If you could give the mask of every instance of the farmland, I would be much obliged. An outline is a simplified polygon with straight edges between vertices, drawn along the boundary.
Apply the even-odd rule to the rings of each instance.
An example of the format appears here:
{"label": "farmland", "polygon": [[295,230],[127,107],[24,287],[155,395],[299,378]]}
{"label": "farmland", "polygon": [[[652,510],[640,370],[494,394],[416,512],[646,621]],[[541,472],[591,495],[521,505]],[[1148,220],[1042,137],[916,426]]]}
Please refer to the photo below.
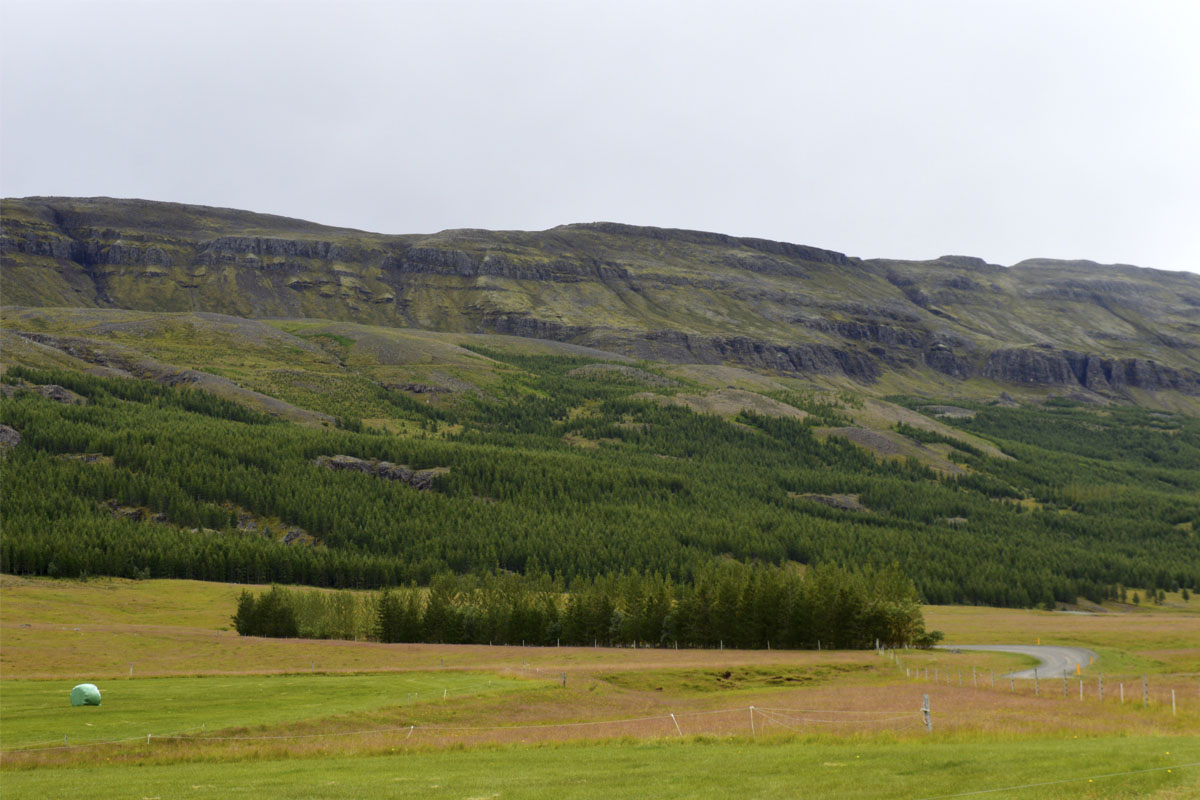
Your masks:
{"label": "farmland", "polygon": [[[1009,684],[1002,674],[1030,661],[1011,654],[944,651],[795,651],[439,645],[239,637],[228,628],[238,586],[186,581],[58,580],[4,577],[1,747],[5,797],[68,797],[85,787],[94,796],[259,796],[595,797],[604,794],[675,797],[728,792],[750,797],[794,793],[799,786],[819,797],[917,797],[1081,779],[1021,789],[1018,797],[1187,797],[1200,789],[1200,748],[1200,675],[1185,668],[1200,656],[1200,612],[1176,598],[1149,610],[1081,614],[957,607],[925,607],[930,626],[945,629],[949,641],[1075,643],[1097,650],[1102,659],[1065,684],[1059,679]],[[105,693],[101,707],[70,708],[65,699],[70,686],[88,679]],[[925,694],[931,696],[933,732],[927,731],[919,710]],[[1136,666],[1148,675],[1148,706],[1142,706],[1140,676],[1121,669]],[[1103,670],[1107,689],[1102,703],[1096,689]]]}

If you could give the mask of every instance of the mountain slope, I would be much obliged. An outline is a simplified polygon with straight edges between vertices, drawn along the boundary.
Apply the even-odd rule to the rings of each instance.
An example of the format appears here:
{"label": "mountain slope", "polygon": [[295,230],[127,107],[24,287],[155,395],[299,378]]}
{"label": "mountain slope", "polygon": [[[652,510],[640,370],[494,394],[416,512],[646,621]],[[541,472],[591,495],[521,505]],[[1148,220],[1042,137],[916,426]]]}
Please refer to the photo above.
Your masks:
{"label": "mountain slope", "polygon": [[453,230],[430,235],[388,236],[239,211],[133,200],[31,198],[3,201],[0,278],[4,304],[213,312],[243,317],[311,318],[460,333],[498,333],[575,343],[657,361],[733,365],[779,374],[907,391],[924,383],[952,395],[961,382],[976,382],[984,394],[997,395],[1006,386],[1047,387],[1085,397],[1141,400],[1140,391],[1200,394],[1200,276],[1121,266],[1033,259],[1008,268],[957,255],[921,262],[855,258],[813,247],[708,233],[600,223],[562,226],[541,232]]}

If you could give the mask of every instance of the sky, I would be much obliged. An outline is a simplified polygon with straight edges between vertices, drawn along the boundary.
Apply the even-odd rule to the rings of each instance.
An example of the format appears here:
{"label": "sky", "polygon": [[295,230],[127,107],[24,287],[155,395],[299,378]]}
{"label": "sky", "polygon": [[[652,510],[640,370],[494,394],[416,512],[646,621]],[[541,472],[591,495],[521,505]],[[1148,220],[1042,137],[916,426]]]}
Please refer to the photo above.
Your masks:
{"label": "sky", "polygon": [[431,232],[448,228],[542,229],[565,223],[601,220],[706,230],[804,243],[863,257],[924,258],[963,253],[1006,265],[1031,257],[1078,258],[1200,273],[1200,1],[926,0],[743,2],[379,2],[0,0],[0,194],[133,197],[239,208],[388,233]]}

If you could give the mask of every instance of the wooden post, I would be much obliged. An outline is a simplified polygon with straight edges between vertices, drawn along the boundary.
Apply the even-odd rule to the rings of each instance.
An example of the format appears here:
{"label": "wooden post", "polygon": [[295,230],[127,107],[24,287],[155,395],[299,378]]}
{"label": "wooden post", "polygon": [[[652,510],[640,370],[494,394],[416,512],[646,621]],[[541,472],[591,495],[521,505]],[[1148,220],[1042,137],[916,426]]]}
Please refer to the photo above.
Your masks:
{"label": "wooden post", "polygon": [[1143,702],[1144,708],[1148,707],[1148,688],[1147,679],[1145,675],[1143,675]]}
{"label": "wooden post", "polygon": [[1010,678],[1010,693],[1015,693],[1015,679],[1011,677]]}
{"label": "wooden post", "polygon": [[1103,702],[1104,696],[1103,677],[1103,673],[1100,673],[1098,679],[1098,698],[1100,702]]}
{"label": "wooden post", "polygon": [[991,684],[991,688],[994,689],[995,687],[995,682],[994,669],[990,669]]}
{"label": "wooden post", "polygon": [[1084,698],[1084,688],[1083,681],[1081,678],[1079,681],[1079,698],[1082,702]]}
{"label": "wooden post", "polygon": [[922,710],[926,727],[928,732],[931,733],[932,729],[930,700],[928,694],[923,694],[923,705]]}
{"label": "wooden post", "polygon": [[564,672],[562,673],[561,674],[561,679],[562,685],[565,689],[566,683],[566,673]]}
{"label": "wooden post", "polygon": [[1172,705],[1172,711],[1173,717],[1176,713],[1176,696],[1175,689],[1171,689]]}
{"label": "wooden post", "polygon": [[1063,698],[1066,699],[1067,697],[1067,679],[1065,671],[1062,676],[1063,688]]}
{"label": "wooden post", "polygon": [[975,665],[972,668],[972,672],[973,688],[978,688],[976,669]]}
{"label": "wooden post", "polygon": [[1124,704],[1124,697],[1123,682],[1119,684],[1120,692],[1120,700],[1121,704]]}
{"label": "wooden post", "polygon": [[960,667],[958,670],[958,678],[960,688],[963,685],[962,670]]}
{"label": "wooden post", "polygon": [[1035,692],[1035,696],[1040,696],[1039,682],[1038,677],[1038,673],[1037,668],[1034,668]]}
{"label": "wooden post", "polygon": [[754,719],[754,706],[751,705],[749,709],[750,713],[750,725],[752,733],[752,737],[756,735]]}

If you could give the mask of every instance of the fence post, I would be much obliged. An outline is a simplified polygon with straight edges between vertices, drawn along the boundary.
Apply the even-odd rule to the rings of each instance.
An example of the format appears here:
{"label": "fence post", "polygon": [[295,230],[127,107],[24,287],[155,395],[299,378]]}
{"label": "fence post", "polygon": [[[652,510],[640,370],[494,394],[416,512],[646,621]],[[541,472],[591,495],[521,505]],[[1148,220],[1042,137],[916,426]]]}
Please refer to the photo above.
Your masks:
{"label": "fence post", "polygon": [[1034,668],[1035,692],[1035,696],[1040,696],[1039,682],[1038,677],[1038,673],[1037,668]]}
{"label": "fence post", "polygon": [[1010,693],[1015,693],[1015,679],[1011,677],[1010,678]]}
{"label": "fence post", "polygon": [[1063,698],[1066,699],[1067,697],[1067,678],[1065,670],[1062,677],[1063,689]]}
{"label": "fence post", "polygon": [[931,733],[932,729],[930,700],[928,694],[923,694],[923,705],[922,710],[927,731]]}
{"label": "fence post", "polygon": [[1098,679],[1098,698],[1100,702],[1103,702],[1104,696],[1103,677],[1103,673],[1100,673]]}
{"label": "fence post", "polygon": [[1124,694],[1123,683],[1122,681],[1119,685],[1120,691],[1120,700],[1121,704],[1124,704]]}
{"label": "fence post", "polygon": [[750,725],[752,733],[752,736],[756,736],[755,726],[754,719],[754,706],[751,705],[749,709],[750,713]]}
{"label": "fence post", "polygon": [[1148,707],[1148,686],[1147,679],[1145,675],[1143,675],[1142,684],[1143,682],[1143,702],[1144,708]]}
{"label": "fence post", "polygon": [[672,712],[670,715],[674,723],[677,730],[678,735],[682,738],[682,732],[675,716]]}
{"label": "fence post", "polygon": [[958,678],[960,688],[963,685],[962,670],[961,668],[958,668]]}
{"label": "fence post", "polygon": [[976,667],[974,665],[972,668],[972,672],[973,688],[978,688],[977,679]]}
{"label": "fence post", "polygon": [[991,683],[991,687],[994,691],[995,686],[995,682],[994,669],[991,669],[990,672]]}
{"label": "fence post", "polygon": [[1079,698],[1082,702],[1084,698],[1084,684],[1082,678],[1079,681]]}
{"label": "fence post", "polygon": [[1172,705],[1172,711],[1173,717],[1176,713],[1176,696],[1175,689],[1171,689]]}

